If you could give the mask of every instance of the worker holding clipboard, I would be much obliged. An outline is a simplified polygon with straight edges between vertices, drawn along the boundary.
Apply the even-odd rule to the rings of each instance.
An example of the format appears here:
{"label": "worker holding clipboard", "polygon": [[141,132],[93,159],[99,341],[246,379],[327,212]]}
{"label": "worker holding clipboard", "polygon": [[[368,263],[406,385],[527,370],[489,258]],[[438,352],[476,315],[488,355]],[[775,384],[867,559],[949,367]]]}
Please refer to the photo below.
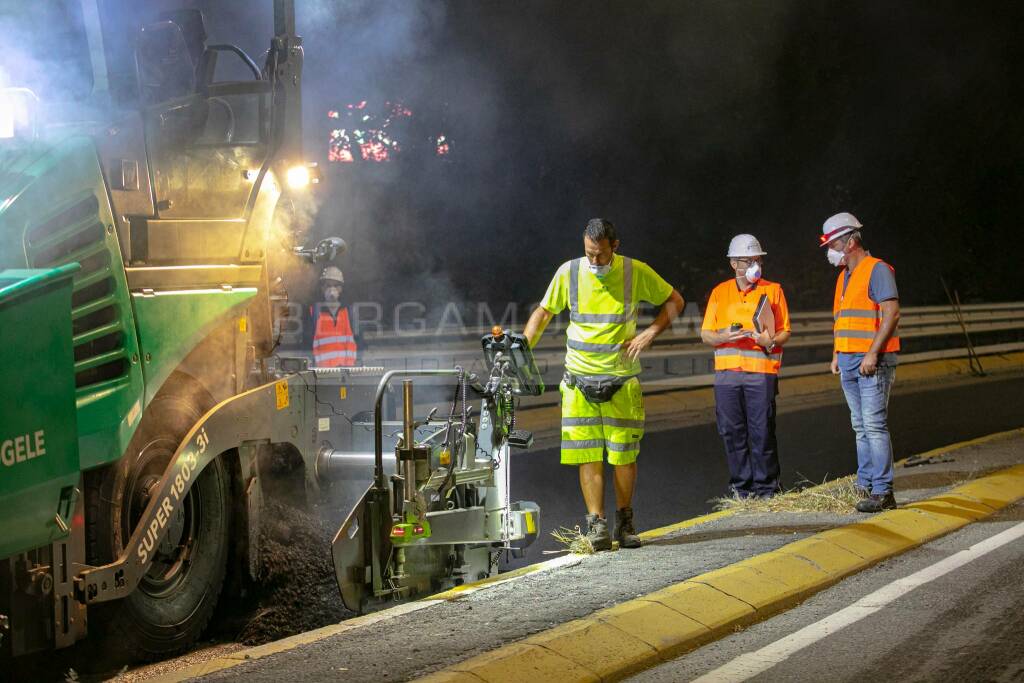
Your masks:
{"label": "worker holding clipboard", "polygon": [[753,235],[739,234],[731,240],[727,256],[735,276],[716,286],[710,295],[701,330],[702,341],[714,347],[716,419],[719,433],[723,438],[730,474],[730,494],[741,497],[769,497],[780,491],[780,470],[776,434],[776,399],[783,346],[790,337],[790,324],[787,304],[781,285],[762,279],[762,260],[766,253]]}

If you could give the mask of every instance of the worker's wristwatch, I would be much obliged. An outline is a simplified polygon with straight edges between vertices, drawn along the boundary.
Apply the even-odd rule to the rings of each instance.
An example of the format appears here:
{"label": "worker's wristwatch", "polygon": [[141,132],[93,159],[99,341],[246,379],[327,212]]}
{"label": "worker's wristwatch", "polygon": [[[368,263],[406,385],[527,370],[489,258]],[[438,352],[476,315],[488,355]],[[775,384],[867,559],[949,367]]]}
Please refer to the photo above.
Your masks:
{"label": "worker's wristwatch", "polygon": [[774,340],[773,340],[767,348],[767,352],[770,353],[774,352],[774,351],[777,347],[777,345]]}

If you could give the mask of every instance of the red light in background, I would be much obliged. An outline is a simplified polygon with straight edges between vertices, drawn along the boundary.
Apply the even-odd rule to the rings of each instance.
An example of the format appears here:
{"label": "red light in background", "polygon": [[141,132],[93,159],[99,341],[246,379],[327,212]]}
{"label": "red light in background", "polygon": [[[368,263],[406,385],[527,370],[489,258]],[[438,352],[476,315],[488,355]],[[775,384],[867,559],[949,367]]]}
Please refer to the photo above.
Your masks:
{"label": "red light in background", "polygon": [[450,151],[450,146],[445,135],[439,135],[436,140],[436,154],[439,156],[443,156],[447,155]]}
{"label": "red light in background", "polygon": [[347,163],[353,163],[354,161],[351,150],[347,148],[337,148],[333,146],[329,148],[328,155],[328,161],[332,162]]}
{"label": "red light in background", "polygon": [[388,148],[381,142],[373,141],[372,142],[362,143],[360,146],[361,155],[363,160],[369,161],[382,162],[387,160],[389,156]]}
{"label": "red light in background", "polygon": [[[368,106],[366,99],[355,103],[347,103],[344,108],[327,110],[328,119],[336,120],[339,127],[330,132],[328,144],[328,162],[353,163],[357,161],[380,163],[390,161],[403,153],[404,144],[409,142],[406,137],[410,130],[403,124],[393,125],[402,118],[413,118],[413,111],[400,102],[385,101],[382,108],[378,105]],[[427,145],[433,146],[435,156],[448,156],[451,152],[451,144],[445,135],[436,135],[424,140],[425,145],[415,144],[413,149],[421,149]],[[430,147],[422,150],[428,154]]]}

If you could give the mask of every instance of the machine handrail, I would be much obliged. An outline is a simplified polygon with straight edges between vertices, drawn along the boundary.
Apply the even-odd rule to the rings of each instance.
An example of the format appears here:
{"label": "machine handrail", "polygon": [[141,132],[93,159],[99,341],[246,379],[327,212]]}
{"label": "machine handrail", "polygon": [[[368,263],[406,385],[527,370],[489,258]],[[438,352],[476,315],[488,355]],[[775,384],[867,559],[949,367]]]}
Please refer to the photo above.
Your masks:
{"label": "machine handrail", "polygon": [[[383,397],[389,383],[394,377],[439,376],[460,376],[466,373],[461,369],[452,368],[448,369],[394,370],[386,372],[382,377],[377,386],[374,403],[374,425],[375,441],[374,446],[375,450],[374,479],[375,485],[379,490],[385,486],[383,470],[383,424],[382,407]],[[406,444],[407,448],[411,444]]]}

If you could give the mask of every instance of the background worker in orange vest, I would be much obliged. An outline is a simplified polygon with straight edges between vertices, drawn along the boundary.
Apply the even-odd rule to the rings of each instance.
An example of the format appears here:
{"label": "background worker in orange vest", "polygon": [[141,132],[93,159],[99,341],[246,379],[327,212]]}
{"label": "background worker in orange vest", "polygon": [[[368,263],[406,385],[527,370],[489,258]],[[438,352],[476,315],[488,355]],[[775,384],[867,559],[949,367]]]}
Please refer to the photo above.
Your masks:
{"label": "background worker in orange vest", "polygon": [[355,366],[357,357],[357,341],[350,322],[348,309],[340,304],[344,283],[343,272],[338,268],[329,264],[323,269],[320,279],[320,285],[322,300],[310,309],[314,332],[312,347],[315,365],[323,367]]}
{"label": "background worker in orange vest", "polygon": [[718,430],[723,439],[730,472],[730,493],[740,497],[770,497],[780,490],[780,471],[776,435],[776,399],[783,346],[790,337],[790,324],[787,304],[781,285],[761,278],[762,257],[766,255],[757,239],[750,234],[739,234],[731,240],[727,256],[736,276],[715,287],[710,296],[702,326],[701,337],[704,342],[715,347],[715,371],[714,390]]}
{"label": "background worker in orange vest", "polygon": [[900,343],[896,332],[899,318],[899,303],[894,271],[890,265],[872,256],[865,250],[860,231],[863,226],[851,213],[839,213],[827,219],[823,225],[820,245],[828,248],[827,256],[831,265],[843,268],[838,277],[834,297],[834,349],[831,372],[841,376],[841,383],[851,414],[858,458],[857,487],[861,498],[856,507],[861,512],[877,512],[896,507],[893,491],[893,452],[887,424],[887,405],[893,382]]}

